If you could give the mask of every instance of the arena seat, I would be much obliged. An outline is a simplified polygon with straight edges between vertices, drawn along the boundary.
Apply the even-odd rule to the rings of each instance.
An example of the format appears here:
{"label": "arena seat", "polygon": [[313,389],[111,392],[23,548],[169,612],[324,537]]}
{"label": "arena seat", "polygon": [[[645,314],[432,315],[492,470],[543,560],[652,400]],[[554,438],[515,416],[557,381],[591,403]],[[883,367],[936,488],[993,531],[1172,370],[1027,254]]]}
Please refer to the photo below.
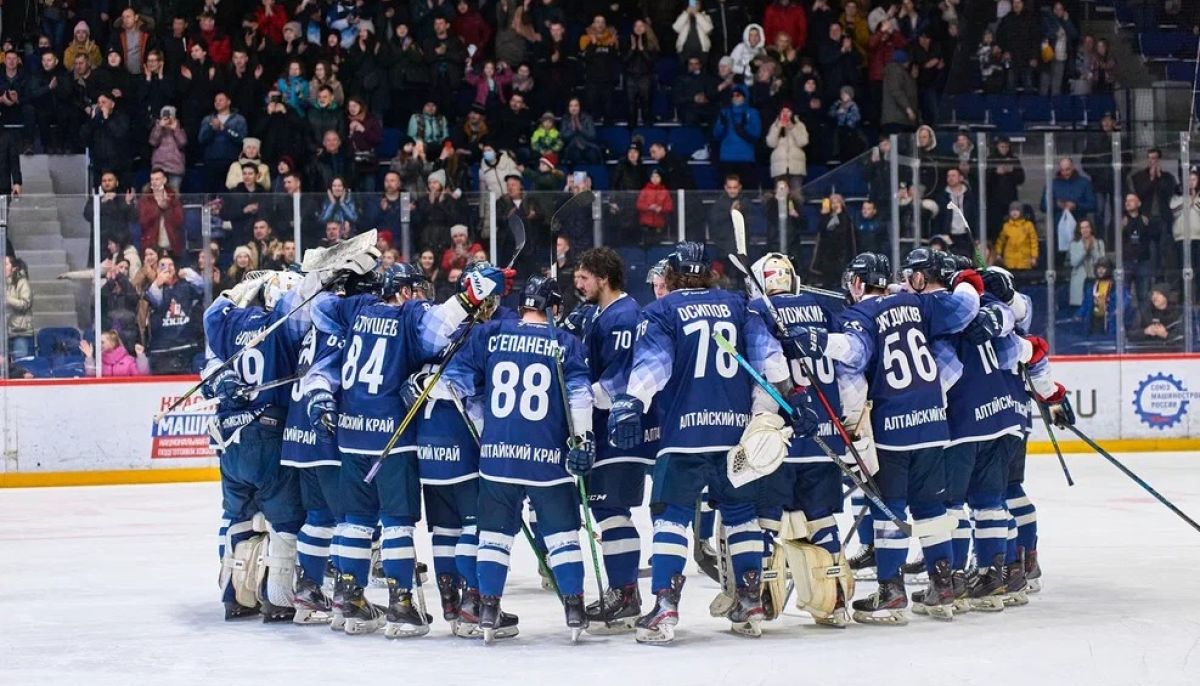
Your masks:
{"label": "arena seat", "polygon": [[382,137],[380,142],[376,149],[377,158],[381,161],[389,160],[394,157],[401,147],[401,142],[406,135],[403,130],[396,128],[384,128],[382,131]]}
{"label": "arena seat", "polygon": [[955,96],[953,103],[953,110],[955,121],[976,122],[984,122],[987,118],[987,102],[984,96],[972,93],[965,93]]}
{"label": "arena seat", "polygon": [[46,378],[51,376],[51,367],[48,359],[40,356],[31,356],[17,359],[12,362],[14,367],[20,367],[28,371],[36,378]]}
{"label": "arena seat", "polygon": [[45,327],[36,332],[37,351],[39,356],[49,358],[64,355],[79,355],[80,331],[73,327]]}
{"label": "arena seat", "polygon": [[707,137],[704,131],[698,127],[680,126],[669,129],[668,137],[670,150],[684,159],[688,159],[696,151],[704,148],[707,143]]}
{"label": "arena seat", "polygon": [[616,126],[599,126],[597,130],[597,139],[604,148],[608,159],[619,159],[623,157],[629,145],[631,138],[628,127]]}
{"label": "arena seat", "polygon": [[642,126],[634,129],[632,136],[635,138],[640,137],[643,141],[643,155],[647,153],[649,146],[656,142],[661,143],[665,146],[669,144],[669,133],[670,129],[664,127],[652,126]]}

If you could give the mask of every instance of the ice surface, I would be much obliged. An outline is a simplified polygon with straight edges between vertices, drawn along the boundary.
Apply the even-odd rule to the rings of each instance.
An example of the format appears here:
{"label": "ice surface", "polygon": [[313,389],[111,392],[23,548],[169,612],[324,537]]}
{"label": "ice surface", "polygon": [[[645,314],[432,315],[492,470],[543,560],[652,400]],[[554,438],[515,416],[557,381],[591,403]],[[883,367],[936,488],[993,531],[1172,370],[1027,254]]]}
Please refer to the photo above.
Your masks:
{"label": "ice surface", "polygon": [[[921,686],[1068,684],[1200,684],[1200,594],[1196,583],[1200,536],[1099,457],[1068,458],[1078,486],[1068,489],[1053,457],[1031,458],[1027,489],[1038,508],[1045,589],[1026,606],[995,615],[967,614],[946,625],[918,616],[905,628],[852,626],[843,631],[820,628],[799,613],[768,624],[761,640],[736,637],[706,611],[716,586],[689,566],[677,643],[668,647],[637,646],[631,636],[587,637],[573,646],[554,597],[540,590],[532,555],[518,542],[504,607],[521,615],[521,636],[493,646],[451,638],[439,616],[430,636],[402,641],[334,634],[326,627],[224,622],[215,584],[220,492],[216,483],[0,491],[0,684],[496,684],[629,685],[866,683]],[[1127,464],[1193,516],[1200,516],[1200,454],[1121,455]],[[421,558],[429,561],[428,536],[423,531],[418,541]],[[638,526],[649,532],[644,510]],[[382,601],[382,589],[369,592]]]}

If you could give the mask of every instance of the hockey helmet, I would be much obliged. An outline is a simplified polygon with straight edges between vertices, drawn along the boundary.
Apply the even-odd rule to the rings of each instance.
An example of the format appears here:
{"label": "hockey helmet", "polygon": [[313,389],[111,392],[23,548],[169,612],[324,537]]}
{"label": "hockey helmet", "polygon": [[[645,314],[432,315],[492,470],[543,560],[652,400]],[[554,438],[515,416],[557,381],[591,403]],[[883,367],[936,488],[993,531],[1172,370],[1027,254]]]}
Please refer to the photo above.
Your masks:
{"label": "hockey helmet", "polygon": [[798,292],[799,281],[793,264],[786,255],[776,252],[771,252],[758,260],[752,265],[751,269],[757,281],[765,290],[766,295],[773,295],[781,293],[793,294]]}
{"label": "hockey helmet", "polygon": [[403,262],[396,262],[383,271],[379,280],[379,286],[378,295],[385,300],[389,300],[399,294],[404,287],[417,288],[426,278],[419,268],[414,265]]}
{"label": "hockey helmet", "polygon": [[646,284],[653,284],[655,278],[664,278],[668,260],[664,259],[657,262],[648,269],[646,276]]}
{"label": "hockey helmet", "polygon": [[864,252],[858,255],[849,263],[843,275],[843,286],[849,293],[854,277],[858,277],[866,288],[886,289],[891,279],[891,269],[890,260],[882,253]]}
{"label": "hockey helmet", "polygon": [[291,271],[275,271],[262,287],[262,296],[265,309],[272,310],[281,298],[289,291],[298,287],[305,277],[301,274]]}
{"label": "hockey helmet", "polygon": [[562,304],[562,299],[557,280],[551,277],[533,276],[528,279],[522,293],[521,302],[522,309],[533,309],[541,311]]}
{"label": "hockey helmet", "polygon": [[677,244],[674,250],[667,258],[667,268],[678,274],[696,276],[702,276],[711,272],[711,262],[704,244],[693,241],[684,241]]}
{"label": "hockey helmet", "polygon": [[935,249],[922,247],[910,251],[903,261],[901,273],[905,281],[911,282],[911,277],[918,273],[923,274],[927,282],[933,280],[943,284],[949,283],[953,274],[959,270],[954,255]]}

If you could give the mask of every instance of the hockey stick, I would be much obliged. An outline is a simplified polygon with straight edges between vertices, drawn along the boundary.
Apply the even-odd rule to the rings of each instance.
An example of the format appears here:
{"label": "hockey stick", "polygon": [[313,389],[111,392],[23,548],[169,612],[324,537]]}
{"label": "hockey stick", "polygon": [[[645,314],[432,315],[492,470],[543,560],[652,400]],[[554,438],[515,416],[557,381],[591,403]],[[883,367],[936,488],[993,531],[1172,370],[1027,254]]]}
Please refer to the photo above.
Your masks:
{"label": "hockey stick", "polygon": [[255,386],[249,386],[240,388],[234,395],[239,398],[246,398],[256,393],[262,392],[295,383],[304,377],[307,367],[302,371],[298,371],[296,374],[271,381]]}
{"label": "hockey stick", "polygon": [[986,268],[986,264],[979,244],[976,240],[974,233],[969,222],[960,208],[952,201],[947,201],[947,207],[961,219],[971,240],[973,249],[973,257],[976,267],[980,269]]}
{"label": "hockey stick", "polygon": [[1160,502],[1190,525],[1190,526],[1200,532],[1200,525],[1152,487],[1145,481],[1119,461],[1093,440],[1072,424],[1067,424],[1066,428],[1075,434],[1100,455],[1111,463]]}
{"label": "hockey stick", "polygon": [[804,284],[800,284],[798,288],[801,292],[805,292],[810,294],[838,300],[840,302],[844,302],[846,295],[844,292],[830,290]]}
{"label": "hockey stick", "polygon": [[[853,470],[846,466],[819,435],[815,434],[811,437],[827,456],[880,510],[888,518],[906,535],[911,535],[912,530],[910,525],[896,516],[884,502],[874,489],[870,488]],[[738,363],[751,377],[753,381],[769,395],[791,420],[795,418],[795,411],[791,406],[768,381],[759,374],[753,367],[721,333],[715,331],[713,338],[722,350],[733,357]]]}
{"label": "hockey stick", "polygon": [[[1068,486],[1074,486],[1074,482],[1053,430],[1048,411],[1041,403],[1034,399],[1034,403],[1038,408],[1040,416],[1067,481]],[[1020,367],[1023,378],[1028,388],[1028,392],[1032,395],[1033,384],[1027,366],[1022,364]]]}
{"label": "hockey stick", "polygon": [[[465,343],[473,327],[479,322],[482,309],[478,309],[468,321],[466,326],[457,338],[453,339],[438,357],[436,362],[437,368],[422,391],[407,412],[399,426],[389,439],[381,453],[374,458],[373,463],[363,480],[367,483],[371,483],[381,467],[383,460],[387,458],[401,436],[413,420],[444,372],[449,361]],[[515,249],[506,269],[511,269],[525,247],[526,241],[526,233],[524,223],[515,212],[509,215],[509,227],[514,237]]]}
{"label": "hockey stick", "polygon": [[561,229],[561,217],[569,208],[573,209],[594,203],[594,193],[590,191],[582,191],[567,199],[553,214],[550,222],[551,236],[551,243],[550,277],[557,279],[558,271],[557,248],[557,238]]}

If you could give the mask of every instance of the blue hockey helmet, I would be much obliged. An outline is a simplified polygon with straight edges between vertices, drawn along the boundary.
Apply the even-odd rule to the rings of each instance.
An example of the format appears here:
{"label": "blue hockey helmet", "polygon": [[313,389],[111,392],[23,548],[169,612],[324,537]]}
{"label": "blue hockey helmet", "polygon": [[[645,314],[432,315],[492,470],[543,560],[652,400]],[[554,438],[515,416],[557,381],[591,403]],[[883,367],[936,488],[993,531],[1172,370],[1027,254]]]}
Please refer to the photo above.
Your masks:
{"label": "blue hockey helmet", "polygon": [[535,309],[541,311],[562,304],[562,299],[557,280],[551,277],[533,276],[528,279],[522,293],[521,302],[521,309]]}
{"label": "blue hockey helmet", "polygon": [[902,274],[906,282],[914,273],[921,273],[925,275],[926,280],[934,280],[944,284],[949,283],[953,274],[959,270],[955,257],[948,253],[932,248],[920,247],[909,252],[904,259],[902,266]]}
{"label": "blue hockey helmet", "polygon": [[891,268],[890,261],[886,255],[880,253],[867,252],[857,255],[848,265],[843,276],[843,287],[849,292],[852,278],[857,277],[862,280],[865,287],[872,288],[885,289],[891,280]]}
{"label": "blue hockey helmet", "polygon": [[396,262],[383,271],[379,280],[379,296],[386,300],[390,299],[401,292],[404,287],[417,288],[426,280],[420,269],[414,265],[402,262]]}
{"label": "blue hockey helmet", "polygon": [[708,274],[711,270],[711,260],[703,243],[692,241],[684,241],[677,244],[674,250],[667,258],[667,268],[679,274],[697,276]]}

